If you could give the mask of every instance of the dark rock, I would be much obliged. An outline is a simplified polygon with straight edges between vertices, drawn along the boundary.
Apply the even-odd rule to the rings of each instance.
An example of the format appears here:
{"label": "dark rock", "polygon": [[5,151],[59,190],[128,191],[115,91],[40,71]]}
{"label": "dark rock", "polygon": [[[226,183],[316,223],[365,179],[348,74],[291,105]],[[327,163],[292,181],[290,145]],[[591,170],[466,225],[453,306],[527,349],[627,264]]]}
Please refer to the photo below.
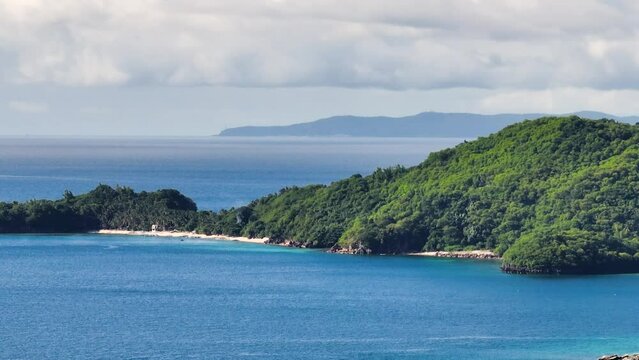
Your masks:
{"label": "dark rock", "polygon": [[606,355],[599,358],[599,360],[639,360],[639,354],[632,354],[618,355],[614,354],[616,355]]}
{"label": "dark rock", "polygon": [[359,255],[368,255],[372,254],[372,250],[366,247],[360,245],[356,247],[353,247],[343,248],[336,244],[327,251],[327,252],[332,253],[344,254]]}
{"label": "dark rock", "polygon": [[341,248],[338,244],[334,244],[327,252],[332,253],[338,253],[341,249]]}
{"label": "dark rock", "polygon": [[562,271],[551,269],[535,269],[515,266],[507,264],[502,264],[500,268],[504,272],[512,274],[544,274],[548,275],[553,274],[558,274]]}

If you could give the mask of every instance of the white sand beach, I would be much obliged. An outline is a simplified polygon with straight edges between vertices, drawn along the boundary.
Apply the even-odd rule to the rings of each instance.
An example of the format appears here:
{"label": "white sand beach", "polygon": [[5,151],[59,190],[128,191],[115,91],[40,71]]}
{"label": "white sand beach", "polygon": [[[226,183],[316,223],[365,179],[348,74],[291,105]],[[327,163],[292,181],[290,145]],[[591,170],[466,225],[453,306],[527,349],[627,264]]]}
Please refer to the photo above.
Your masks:
{"label": "white sand beach", "polygon": [[109,235],[120,235],[143,236],[169,237],[182,238],[192,238],[214,240],[234,241],[251,243],[264,244],[269,238],[258,238],[236,237],[221,235],[211,235],[199,234],[192,232],[168,231],[135,231],[111,229],[104,229],[95,232],[95,233]]}
{"label": "white sand beach", "polygon": [[[136,231],[112,229],[104,229],[93,232],[98,234],[113,235],[148,236],[182,238],[191,238],[213,240],[234,241],[261,244],[265,244],[269,239],[268,237],[260,238],[256,238],[238,237],[222,235],[208,235],[191,232],[177,231]],[[409,253],[405,255],[414,256],[438,257],[449,258],[489,259],[496,259],[500,258],[497,254],[489,250],[474,250],[470,251],[436,251]],[[289,246],[288,241],[281,244],[272,244],[280,246]]]}

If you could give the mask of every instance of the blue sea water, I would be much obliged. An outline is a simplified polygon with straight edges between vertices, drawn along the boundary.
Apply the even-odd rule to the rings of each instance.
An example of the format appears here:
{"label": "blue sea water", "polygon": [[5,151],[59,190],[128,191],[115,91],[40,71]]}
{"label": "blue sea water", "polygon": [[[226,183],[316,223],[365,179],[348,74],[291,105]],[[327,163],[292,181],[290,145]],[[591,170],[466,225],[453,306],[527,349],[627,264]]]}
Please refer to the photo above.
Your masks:
{"label": "blue sea water", "polygon": [[429,152],[452,146],[464,140],[447,138],[416,139],[342,138],[249,138],[197,137],[191,138],[98,138],[94,139],[0,138],[0,201],[22,201],[37,198],[60,198],[65,189],[79,194],[102,184],[130,186],[136,190],[155,190],[161,188],[175,188],[194,199],[200,208],[213,210],[243,205],[256,198],[277,191],[286,186],[326,183],[350,176],[355,173],[368,174],[378,167],[386,167],[399,164],[407,166],[415,165],[424,160]]}
{"label": "blue sea water", "polygon": [[[176,358],[217,359],[593,359],[604,353],[639,352],[639,275],[617,275],[570,277],[517,276],[500,273],[497,262],[406,257],[366,257],[328,254],[318,251],[229,242],[79,234],[75,235],[0,235],[0,358],[5,359],[172,359]],[[57,197],[66,188],[82,193],[100,182],[150,190],[160,187],[174,187],[193,197],[202,207],[212,209],[241,204],[286,185],[328,182],[355,172],[369,173],[376,167],[399,163],[410,165],[420,162],[429,151],[461,141],[448,139],[323,139],[123,139],[0,139],[0,200],[16,200]]]}
{"label": "blue sea water", "polygon": [[495,262],[393,257],[366,257],[333,255],[315,251],[221,241],[204,241],[97,235],[63,235],[59,236],[1,235],[0,240],[0,357],[10,359],[116,358],[139,359],[206,358],[221,359],[593,359],[601,353],[639,351],[637,315],[639,311],[639,275],[572,277],[513,276],[501,273]]}

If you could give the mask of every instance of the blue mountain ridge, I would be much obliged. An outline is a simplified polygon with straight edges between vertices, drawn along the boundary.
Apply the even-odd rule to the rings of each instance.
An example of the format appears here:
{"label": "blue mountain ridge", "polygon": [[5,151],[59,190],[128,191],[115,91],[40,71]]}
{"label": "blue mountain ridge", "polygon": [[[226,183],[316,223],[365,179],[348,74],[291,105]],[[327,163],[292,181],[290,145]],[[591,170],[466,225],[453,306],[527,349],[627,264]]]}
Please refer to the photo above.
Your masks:
{"label": "blue mountain ridge", "polygon": [[[343,136],[350,137],[452,137],[469,138],[487,135],[501,129],[510,124],[529,119],[533,119],[553,114],[535,113],[529,113],[517,114],[509,113],[489,115],[466,113],[423,112],[415,115],[400,117],[374,116],[376,117],[346,116],[335,116],[310,122],[279,126],[247,126],[225,129],[218,136],[264,137],[271,136],[288,136],[331,137]],[[581,111],[572,113],[558,115],[576,115],[583,118],[598,119],[605,118],[630,123],[639,122],[639,116],[618,116],[600,112],[590,111]]]}

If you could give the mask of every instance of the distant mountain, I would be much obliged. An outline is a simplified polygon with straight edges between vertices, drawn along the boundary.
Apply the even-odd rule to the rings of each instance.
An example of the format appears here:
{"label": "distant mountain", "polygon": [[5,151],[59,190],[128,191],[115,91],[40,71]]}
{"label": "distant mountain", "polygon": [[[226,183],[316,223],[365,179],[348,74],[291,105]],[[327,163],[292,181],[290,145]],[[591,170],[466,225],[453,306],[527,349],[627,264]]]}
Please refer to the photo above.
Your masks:
{"label": "distant mountain", "polygon": [[244,207],[219,213],[218,223],[211,223],[208,232],[255,237],[269,237],[271,241],[315,248],[331,248],[333,252],[395,254],[428,251],[489,250],[503,256],[502,267],[505,271],[519,273],[594,273],[639,272],[639,127],[609,120],[600,121],[571,117],[549,117],[517,123],[489,136],[461,143],[455,147],[430,154],[424,162],[411,168],[398,167],[378,170],[367,176],[356,175],[327,185],[292,187],[254,201]]}
{"label": "distant mountain", "polygon": [[[549,115],[540,113],[483,115],[468,113],[452,113],[425,112],[415,115],[396,118],[380,116],[376,117],[336,116],[305,123],[282,126],[247,126],[227,129],[222,131],[218,136],[245,136],[250,137],[273,136],[309,136],[313,137],[332,136],[373,137],[464,137],[468,138],[487,135],[503,128],[508,125],[527,119],[534,119]],[[622,117],[599,112],[587,111],[582,111],[563,115],[576,115],[583,118],[597,119],[606,118],[629,123],[639,122],[639,116],[632,116]]]}

